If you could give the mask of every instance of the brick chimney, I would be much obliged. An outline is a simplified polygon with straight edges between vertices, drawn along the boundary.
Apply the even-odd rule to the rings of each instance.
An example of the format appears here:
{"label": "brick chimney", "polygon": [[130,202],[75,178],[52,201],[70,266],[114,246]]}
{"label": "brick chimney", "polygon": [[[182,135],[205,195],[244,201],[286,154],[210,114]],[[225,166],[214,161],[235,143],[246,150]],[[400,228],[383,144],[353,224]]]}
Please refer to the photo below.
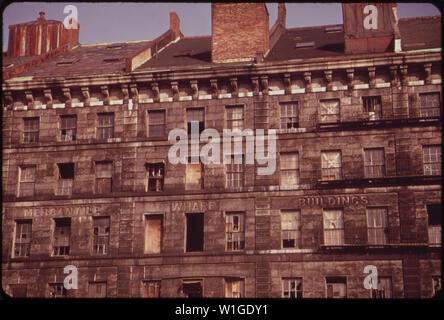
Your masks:
{"label": "brick chimney", "polygon": [[182,34],[180,30],[180,21],[179,17],[176,12],[170,12],[170,29],[173,33],[174,34],[174,38],[177,39]]}
{"label": "brick chimney", "polygon": [[63,22],[52,20],[45,20],[45,12],[39,12],[39,17],[34,21],[13,25],[9,25],[9,36],[7,56],[11,57],[26,56],[37,56],[42,55],[48,52],[61,47],[67,44],[74,45],[78,43],[79,37],[79,24],[77,29],[66,29],[62,23]]}
{"label": "brick chimney", "polygon": [[277,21],[281,24],[283,28],[286,28],[286,8],[285,3],[279,3],[278,6],[278,16]]}
{"label": "brick chimney", "polygon": [[212,3],[212,61],[217,63],[243,61],[254,61],[258,53],[265,56],[269,49],[269,16],[265,3]]}
{"label": "brick chimney", "polygon": [[345,53],[352,54],[377,52],[400,51],[400,37],[396,13],[396,4],[392,3],[342,3],[345,44]]}

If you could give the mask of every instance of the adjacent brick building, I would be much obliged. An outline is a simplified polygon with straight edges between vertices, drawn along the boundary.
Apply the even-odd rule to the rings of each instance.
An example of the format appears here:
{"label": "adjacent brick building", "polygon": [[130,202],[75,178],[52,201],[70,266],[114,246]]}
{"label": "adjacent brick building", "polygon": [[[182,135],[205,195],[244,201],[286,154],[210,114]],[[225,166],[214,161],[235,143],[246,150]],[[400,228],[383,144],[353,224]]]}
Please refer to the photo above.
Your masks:
{"label": "adjacent brick building", "polygon": [[[17,297],[263,297],[430,298],[441,286],[441,16],[398,19],[393,4],[343,4],[345,24],[286,29],[286,6],[280,3],[277,23],[268,31],[268,13],[264,4],[245,4],[212,4],[212,36],[186,37],[181,33],[178,15],[170,13],[170,29],[154,40],[78,45],[78,31],[69,33],[60,23],[46,21],[42,12],[38,21],[10,27],[9,51],[3,54],[3,140],[2,280],[4,292]],[[266,140],[271,129],[277,130],[275,173],[259,176],[260,163],[246,164],[245,137],[242,151],[225,164],[173,164],[168,160],[169,132],[177,128],[186,130],[195,121],[201,129],[265,129]],[[78,269],[78,289],[66,290],[63,286],[67,264]],[[367,265],[377,267],[378,289],[368,290],[364,286]],[[243,164],[234,164],[235,157],[243,159]],[[38,35],[26,36],[26,28]]]}

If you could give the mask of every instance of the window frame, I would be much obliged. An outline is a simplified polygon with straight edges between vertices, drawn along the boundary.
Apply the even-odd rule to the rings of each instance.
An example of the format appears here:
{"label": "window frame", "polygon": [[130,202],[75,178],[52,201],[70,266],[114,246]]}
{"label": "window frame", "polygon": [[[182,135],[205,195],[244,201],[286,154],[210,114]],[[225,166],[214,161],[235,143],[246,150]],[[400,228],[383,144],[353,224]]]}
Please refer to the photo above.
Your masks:
{"label": "window frame", "polygon": [[[142,280],[142,297],[145,298],[160,298],[161,296],[161,280]],[[154,288],[154,292],[155,296],[153,296],[149,294],[152,288],[153,286]]]}
{"label": "window frame", "polygon": [[[299,152],[281,152],[279,156],[280,156],[280,186],[288,187],[292,186],[296,186],[300,185],[300,169]],[[291,157],[294,156],[295,160],[290,159],[293,164],[294,162],[295,166],[294,168],[288,167],[283,167],[284,159],[282,158],[288,157],[292,158]],[[287,177],[293,177],[296,182],[295,184],[284,184],[284,182],[287,182],[292,180]]]}
{"label": "window frame", "polygon": [[[185,213],[185,253],[205,252],[205,214],[200,212],[193,212],[189,213]],[[192,216],[197,216],[195,215],[200,215],[202,224],[202,228],[198,230],[200,234],[198,239],[191,240],[190,235],[191,237],[191,231],[189,227],[192,221],[190,221]],[[197,231],[197,225],[192,229]],[[199,241],[199,245],[195,244]]]}
{"label": "window frame", "polygon": [[[282,278],[282,298],[295,299],[299,299],[303,298],[303,278],[301,277],[294,277],[290,278]],[[294,290],[292,290],[291,283],[294,282]],[[298,289],[298,285],[300,285],[300,289]],[[294,296],[292,296],[293,291],[294,292]],[[286,295],[286,292],[288,292],[288,295]],[[287,282],[289,284],[286,286]]]}
{"label": "window frame", "polygon": [[[287,102],[279,102],[280,122],[280,129],[287,130],[289,130],[299,128],[299,116],[300,112],[299,107],[299,101],[289,101]],[[290,113],[288,107],[290,107],[291,105],[292,109]],[[285,115],[283,115],[283,108],[285,109],[284,111]],[[288,125],[290,122],[291,126],[289,128]],[[285,127],[283,127],[283,124],[285,124]]]}
{"label": "window frame", "polygon": [[[333,98],[329,99],[320,99],[319,102],[320,105],[319,120],[320,123],[325,124],[337,123],[341,122],[341,106],[340,99],[338,98]],[[332,107],[332,105],[327,105],[327,103],[333,103],[333,102],[337,103],[337,107],[335,106],[334,105],[336,113],[329,113],[330,107]],[[328,117],[328,119],[324,121],[323,117]],[[325,110],[326,108],[327,112],[325,113],[321,111]],[[329,120],[330,118],[334,118],[333,121]]]}
{"label": "window frame", "polygon": [[[224,279],[224,284],[225,298],[244,298],[245,296],[245,279],[243,278],[231,277],[227,277],[225,278]],[[237,286],[240,290],[237,292],[233,290],[234,289],[232,288]]]}
{"label": "window frame", "polygon": [[[162,213],[147,213],[145,214],[144,215],[144,246],[143,253],[146,254],[159,254],[163,252],[163,247],[164,225],[164,214]],[[149,251],[149,245],[150,241],[148,238],[152,239],[151,238],[151,236],[148,230],[148,225],[150,224],[147,222],[151,220],[157,220],[159,223],[159,246],[154,251],[153,248]]]}
{"label": "window frame", "polygon": [[[67,290],[64,286],[63,282],[50,282],[49,284],[48,282],[48,287],[49,297],[52,298],[66,298],[68,293]],[[52,295],[52,288],[53,286],[55,290],[56,289],[55,295]],[[60,291],[58,290],[61,289],[61,293],[60,295],[56,292]]]}
{"label": "window frame", "polygon": [[[15,222],[15,228],[13,241],[12,256],[14,258],[29,258],[31,249],[32,237],[32,219],[16,219]],[[27,232],[23,232],[23,228],[19,228],[19,225],[29,225]],[[16,254],[18,244],[20,248],[19,254]],[[25,236],[26,242],[22,239],[24,234],[28,236]],[[23,251],[24,247],[25,255],[21,254]]]}
{"label": "window frame", "polygon": [[[238,130],[243,131],[245,127],[245,105],[241,104],[235,104],[233,105],[226,105],[225,108],[226,128],[226,129],[233,130],[231,131],[238,129]],[[241,110],[241,118],[229,117],[229,115],[234,115],[236,109],[237,111]],[[233,127],[234,122],[241,122],[241,126],[237,125]],[[231,111],[229,113],[229,110],[233,110]]]}
{"label": "window frame", "polygon": [[[77,138],[77,115],[74,115],[70,114],[68,115],[61,115],[60,118],[60,137],[61,141],[75,141]],[[72,133],[70,137],[67,133],[63,131],[69,131],[69,129]],[[69,121],[72,120],[74,121]]]}
{"label": "window frame", "polygon": [[39,141],[39,123],[40,117],[24,117],[23,120],[24,129],[23,132],[23,143],[25,144],[38,143]]}
{"label": "window frame", "polygon": [[[52,247],[52,256],[56,257],[57,256],[69,256],[71,253],[71,218],[54,218],[53,246]],[[68,230],[67,235],[61,237],[63,238],[67,238],[67,246],[56,246],[57,238],[58,234],[62,234],[61,230],[64,230],[62,229]]]}
{"label": "window frame", "polygon": [[[281,210],[281,248],[284,249],[302,249],[302,216],[300,208],[299,210]],[[284,228],[284,222],[288,222],[291,223],[290,218],[288,221],[284,220],[284,216],[290,216],[295,218],[293,222],[296,228]],[[290,241],[294,241],[294,246],[285,246],[284,243],[285,240]],[[289,236],[287,238],[283,235],[288,232]],[[290,238],[290,234],[294,234],[294,238]]]}
{"label": "window frame", "polygon": [[[324,208],[323,211],[323,242],[324,246],[341,246],[345,245],[345,237],[344,210],[341,208]],[[340,226],[341,224],[342,226],[343,227],[330,228],[326,228],[326,214],[327,212],[331,213],[336,212],[340,212],[340,218],[342,219],[336,218],[336,220],[341,220]],[[337,233],[339,237],[338,239],[334,238],[337,236],[326,236],[327,234],[331,234],[333,235]],[[333,240],[331,242],[327,242],[327,239]]]}
{"label": "window frame", "polygon": [[[441,117],[441,112],[442,107],[441,98],[441,92],[437,91],[433,92],[423,92],[418,94],[419,106],[419,110],[420,118],[432,118]],[[423,97],[425,97],[434,96],[438,95],[438,101],[439,105],[436,107],[428,107],[424,108],[423,101]],[[431,109],[431,115],[427,114]],[[438,110],[437,115],[435,111],[435,110]]]}
{"label": "window frame", "polygon": [[[146,175],[145,193],[146,192],[160,192],[164,190],[165,167],[165,163],[163,162],[152,162],[148,163],[145,163]],[[154,182],[154,190],[150,190],[151,181],[152,182]],[[152,171],[150,170],[154,170],[154,175],[151,175]]]}
{"label": "window frame", "polygon": [[[110,216],[92,216],[93,228],[92,255],[109,255],[110,234],[111,224],[111,220]],[[101,253],[98,246],[104,246]],[[102,226],[98,221],[105,221]],[[105,231],[103,233],[99,232],[105,227]],[[96,228],[98,229],[96,234]],[[100,239],[106,240],[104,241]]]}
{"label": "window frame", "polygon": [[[366,210],[367,235],[368,245],[385,245],[389,243],[388,234],[388,207],[367,207]],[[381,224],[380,226],[370,225],[370,213],[374,214],[377,213],[382,213],[382,219],[374,218],[371,222],[377,222],[377,220],[380,220]],[[378,238],[378,234],[383,234],[382,241],[381,243]],[[383,213],[375,210],[384,210]],[[372,234],[371,231],[374,232],[373,236],[369,236]]]}
{"label": "window frame", "polygon": [[[31,196],[31,197],[35,195],[35,188],[37,172],[37,166],[35,165],[27,165],[23,166],[19,166],[18,189],[18,197],[27,197]],[[29,190],[31,190],[31,185],[32,187],[32,194],[28,194],[22,195],[23,190],[22,192],[24,186],[28,186],[29,183]],[[33,168],[33,172],[32,176],[28,173],[25,172]],[[28,180],[28,179],[32,179],[33,180]]]}
{"label": "window frame", "polygon": [[379,95],[376,95],[372,96],[362,96],[362,103],[363,113],[367,116],[368,114],[368,120],[370,121],[381,120],[382,118],[382,97]]}
{"label": "window frame", "polygon": [[[245,211],[226,211],[225,214],[225,250],[228,252],[232,252],[241,251],[245,249]],[[238,230],[234,230],[234,225],[233,218],[238,216]],[[231,224],[231,230],[230,227],[230,222]]]}
{"label": "window frame", "polygon": [[[375,148],[363,148],[364,154],[364,174],[365,178],[377,178],[386,177],[385,151],[384,147],[377,147]],[[375,160],[375,155],[373,154],[377,152],[381,152],[382,158],[383,159],[379,159],[380,163]],[[368,159],[371,162],[367,162]]]}
{"label": "window frame", "polygon": [[[148,138],[165,138],[166,134],[166,110],[164,109],[154,109],[152,110],[148,110],[146,111],[147,123],[147,129],[146,134]],[[155,114],[161,114],[162,116],[162,121],[158,120],[154,121],[152,115]],[[162,128],[162,134],[155,134],[154,126],[155,127],[157,127]]]}
{"label": "window frame", "polygon": [[[97,113],[97,139],[100,140],[105,140],[114,138],[114,132],[115,116],[114,112],[105,112],[101,113]],[[110,133],[108,131],[109,129]]]}
{"label": "window frame", "polygon": [[[59,196],[71,196],[73,192],[73,188],[75,176],[75,163],[70,162],[68,163],[57,163],[58,177],[56,191],[56,195]],[[72,164],[72,178],[62,178],[61,169],[62,166],[69,166],[67,165],[71,166]]]}
{"label": "window frame", "polygon": [[[103,194],[112,193],[113,189],[113,180],[114,166],[113,161],[109,160],[106,160],[102,161],[95,161],[95,194]],[[109,182],[108,182],[110,186],[109,188],[110,190],[106,192],[99,192],[99,184],[101,181],[103,185],[106,181],[104,180],[109,180]],[[110,173],[105,173],[108,171],[106,170],[98,170],[98,167],[103,166],[108,166],[108,164],[111,168],[110,169]],[[98,176],[98,175],[100,171],[100,176]]]}
{"label": "window frame", "polygon": [[[241,188],[245,186],[245,169],[244,158],[245,158],[243,154],[233,154],[225,156],[230,158],[230,163],[226,163],[224,167],[225,167],[225,189],[232,189]],[[234,159],[241,157],[241,164],[234,163]],[[237,179],[231,179],[235,177]],[[236,180],[238,182],[235,185]]]}
{"label": "window frame", "polygon": [[[346,299],[347,297],[348,292],[347,287],[347,278],[344,276],[330,276],[325,278],[326,294],[326,298],[329,299]],[[345,293],[344,297],[334,297],[334,285],[340,285],[338,284],[344,285]],[[332,285],[332,296],[329,297],[329,285]]]}
{"label": "window frame", "polygon": [[[425,176],[429,176],[442,175],[442,149],[441,145],[423,145],[423,171]],[[437,148],[435,149],[439,150],[439,155],[437,152],[433,153],[428,153],[427,155],[430,159],[435,156],[437,160],[433,162],[431,161],[426,161],[426,150],[430,150],[433,148]],[[435,170],[439,172],[438,174],[433,174]],[[430,169],[427,168],[428,165],[431,165]],[[435,164],[436,168],[432,168]]]}
{"label": "window frame", "polygon": [[[205,131],[205,107],[193,107],[191,108],[186,108],[186,121],[187,131],[188,137],[191,137],[191,130],[192,122],[198,122],[199,126],[199,133],[200,135],[204,129]],[[199,121],[193,120],[190,118],[199,118]],[[196,117],[197,113],[199,115]]]}
{"label": "window frame", "polygon": [[[340,150],[321,150],[321,180],[324,181],[334,181],[341,180],[343,179],[342,170],[342,151]],[[330,167],[330,160],[324,158],[328,158],[327,154],[334,154],[332,153],[337,153],[339,158],[339,166],[334,167]],[[325,161],[327,161],[327,167],[324,167]],[[333,176],[331,173],[334,173],[334,178]]]}

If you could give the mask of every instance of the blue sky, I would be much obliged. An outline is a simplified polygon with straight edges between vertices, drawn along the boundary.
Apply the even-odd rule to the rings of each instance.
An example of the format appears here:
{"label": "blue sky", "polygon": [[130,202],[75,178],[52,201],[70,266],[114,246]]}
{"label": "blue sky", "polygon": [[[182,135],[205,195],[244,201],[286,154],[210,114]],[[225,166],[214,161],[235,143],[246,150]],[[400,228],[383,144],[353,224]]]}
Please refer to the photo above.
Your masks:
{"label": "blue sky", "polygon": [[[13,3],[3,9],[3,50],[7,50],[8,30],[8,25],[35,20],[38,16],[39,11],[44,11],[47,19],[63,21],[68,14],[63,12],[66,5],[76,5],[78,12],[78,20],[80,24],[80,43],[84,44],[119,41],[155,39],[169,28],[169,11],[176,11],[181,21],[181,30],[185,36],[211,35],[211,3],[205,3],[111,3],[41,2],[22,2],[20,3]],[[342,12],[340,3],[287,3],[287,28],[321,25],[336,24],[342,24]],[[439,15],[440,11],[432,3],[399,3],[398,8],[398,18],[420,16]],[[270,25],[274,24],[277,16],[277,3],[267,3],[270,19]]]}

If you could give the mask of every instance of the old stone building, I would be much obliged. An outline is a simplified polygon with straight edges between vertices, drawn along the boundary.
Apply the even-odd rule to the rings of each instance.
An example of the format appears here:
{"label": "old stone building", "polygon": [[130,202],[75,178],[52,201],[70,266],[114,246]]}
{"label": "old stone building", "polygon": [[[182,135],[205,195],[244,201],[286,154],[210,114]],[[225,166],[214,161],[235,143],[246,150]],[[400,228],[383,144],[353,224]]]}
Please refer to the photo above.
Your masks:
{"label": "old stone building", "polygon": [[[441,16],[396,19],[396,4],[343,3],[344,24],[301,28],[286,28],[286,6],[280,3],[277,21],[269,31],[269,16],[264,3],[212,4],[212,36],[185,37],[180,30],[179,16],[170,13],[170,29],[154,40],[82,45],[77,42],[80,29],[65,29],[61,22],[46,19],[43,12],[36,21],[10,26],[9,50],[3,54],[2,263],[3,291],[14,297],[176,297],[431,298],[441,285]],[[196,121],[200,132],[212,128],[222,135],[223,129],[264,129],[265,149],[272,155],[272,130],[276,131],[276,168],[272,174],[258,174],[264,163],[247,163],[247,136],[243,137],[242,151],[230,154],[225,162],[205,164],[202,157],[186,156],[187,163],[172,164],[167,154],[176,141],[167,138],[174,128],[188,132]],[[65,266],[77,267],[78,288],[64,288]],[[378,272],[372,290],[365,286]],[[209,145],[201,136],[200,149]]]}

